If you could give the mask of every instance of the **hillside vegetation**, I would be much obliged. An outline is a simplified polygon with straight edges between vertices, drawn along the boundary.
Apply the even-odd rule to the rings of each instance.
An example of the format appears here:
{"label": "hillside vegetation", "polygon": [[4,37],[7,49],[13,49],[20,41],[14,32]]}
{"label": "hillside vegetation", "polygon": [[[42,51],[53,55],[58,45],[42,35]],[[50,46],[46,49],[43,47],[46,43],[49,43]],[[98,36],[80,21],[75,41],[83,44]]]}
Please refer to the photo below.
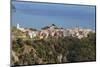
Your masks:
{"label": "hillside vegetation", "polygon": [[80,39],[73,37],[69,36],[65,37],[61,37],[57,38],[50,37],[47,39],[42,39],[40,40],[36,39],[38,40],[31,39],[27,36],[26,38],[16,37],[18,36],[22,36],[26,34],[20,31],[15,28],[13,28],[12,31],[12,35],[14,35],[14,38],[12,38],[12,65],[22,65],[37,64],[47,64],[58,63],[73,62],[88,61],[95,61],[96,59],[96,38],[95,33],[90,33],[89,32],[88,37],[83,37],[85,38]]}

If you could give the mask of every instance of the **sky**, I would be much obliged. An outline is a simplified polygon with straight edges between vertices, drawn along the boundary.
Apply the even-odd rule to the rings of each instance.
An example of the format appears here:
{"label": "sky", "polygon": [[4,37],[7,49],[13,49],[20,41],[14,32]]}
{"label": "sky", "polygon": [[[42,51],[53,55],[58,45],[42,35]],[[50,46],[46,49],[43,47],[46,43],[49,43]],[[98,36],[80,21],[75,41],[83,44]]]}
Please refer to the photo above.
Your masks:
{"label": "sky", "polygon": [[42,3],[30,2],[26,2],[12,1],[12,5],[16,8],[14,9],[12,9],[12,22],[11,22],[13,26],[17,26],[15,25],[20,24],[21,27],[25,27],[30,28],[40,29],[44,27],[45,26],[47,26],[53,24],[57,25],[58,27],[69,28],[75,28],[77,26],[84,28],[87,28],[95,30],[95,7],[93,4],[92,6],[88,5],[76,5],[66,4],[62,4],[46,3]]}

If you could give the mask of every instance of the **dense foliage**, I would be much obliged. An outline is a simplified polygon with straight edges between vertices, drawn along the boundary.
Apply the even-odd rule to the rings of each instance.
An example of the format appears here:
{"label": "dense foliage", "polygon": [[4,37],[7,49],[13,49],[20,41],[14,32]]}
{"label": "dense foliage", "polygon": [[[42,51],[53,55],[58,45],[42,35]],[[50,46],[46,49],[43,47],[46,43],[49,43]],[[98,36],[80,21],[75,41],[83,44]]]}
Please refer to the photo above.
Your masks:
{"label": "dense foliage", "polygon": [[[49,37],[48,39],[36,40],[28,38],[26,39],[16,37],[16,38],[12,40],[12,51],[14,52],[15,56],[13,54],[12,59],[12,63],[15,65],[20,65],[35,64],[45,64],[58,63],[73,62],[88,61],[95,61],[96,59],[96,38],[95,33],[90,33],[89,32],[88,37],[83,37],[85,38],[80,39],[73,37],[69,36],[67,37],[63,37],[57,38]],[[18,33],[20,34],[16,34],[16,35],[20,35],[23,33]],[[13,32],[15,35],[14,31]],[[17,61],[16,59],[17,57]]]}

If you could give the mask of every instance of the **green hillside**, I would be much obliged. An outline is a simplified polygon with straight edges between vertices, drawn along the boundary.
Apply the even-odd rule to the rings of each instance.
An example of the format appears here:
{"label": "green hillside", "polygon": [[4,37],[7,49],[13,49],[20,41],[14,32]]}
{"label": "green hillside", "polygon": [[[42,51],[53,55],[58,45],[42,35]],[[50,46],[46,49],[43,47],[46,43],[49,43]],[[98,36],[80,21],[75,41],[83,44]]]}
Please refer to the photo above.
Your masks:
{"label": "green hillside", "polygon": [[57,38],[50,37],[47,39],[40,39],[42,40],[36,39],[37,40],[31,39],[27,36],[24,38],[20,36],[22,36],[26,35],[25,33],[21,32],[22,31],[16,29],[16,27],[15,27],[13,28],[12,29],[12,36],[15,36],[12,39],[12,65],[20,65],[37,64],[44,64],[59,63],[72,62],[89,61],[95,61],[96,59],[96,34],[94,33],[90,33],[89,32],[88,37],[83,37],[85,38],[80,39],[73,37],[69,36],[65,37],[61,37]]}

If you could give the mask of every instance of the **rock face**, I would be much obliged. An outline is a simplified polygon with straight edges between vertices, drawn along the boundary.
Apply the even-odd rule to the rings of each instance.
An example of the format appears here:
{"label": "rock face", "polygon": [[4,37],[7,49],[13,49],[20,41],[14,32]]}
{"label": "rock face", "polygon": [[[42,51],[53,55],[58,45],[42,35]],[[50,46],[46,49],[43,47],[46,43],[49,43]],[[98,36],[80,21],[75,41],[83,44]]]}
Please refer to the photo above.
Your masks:
{"label": "rock face", "polygon": [[15,52],[13,50],[12,52],[12,56],[14,59],[14,61],[15,63],[19,61],[19,59]]}
{"label": "rock face", "polygon": [[62,62],[62,58],[63,58],[62,54],[61,54],[57,56],[58,62],[61,63]]}

